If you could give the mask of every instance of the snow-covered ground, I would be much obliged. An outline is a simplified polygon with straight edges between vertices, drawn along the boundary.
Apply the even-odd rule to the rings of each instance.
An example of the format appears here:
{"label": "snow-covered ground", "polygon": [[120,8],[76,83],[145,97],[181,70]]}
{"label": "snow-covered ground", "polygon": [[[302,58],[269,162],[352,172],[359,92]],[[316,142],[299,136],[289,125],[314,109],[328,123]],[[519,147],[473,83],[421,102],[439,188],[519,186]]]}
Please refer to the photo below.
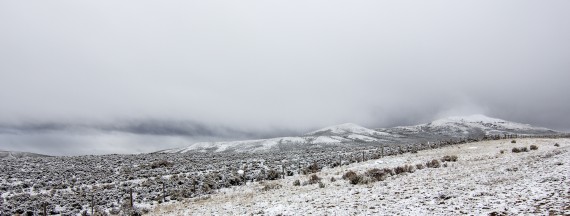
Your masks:
{"label": "snow-covered ground", "polygon": [[[307,181],[309,176],[295,175],[282,180],[248,183],[248,185],[222,189],[217,193],[206,197],[191,199],[176,203],[161,205],[151,211],[151,215],[248,215],[252,214],[275,215],[460,215],[486,215],[492,212],[503,213],[510,215],[570,215],[570,139],[518,139],[516,144],[506,140],[487,141],[450,146],[438,149],[422,151],[416,154],[397,155],[335,168],[326,168],[318,174],[326,188],[319,188],[318,184],[299,186],[293,186],[293,182],[298,179],[302,182]],[[455,155],[459,157],[457,162],[447,162],[447,167],[421,169],[414,172],[390,177],[384,181],[361,185],[352,185],[340,177],[350,169],[360,174],[371,168],[391,168],[403,165],[413,165],[435,159],[439,159],[446,155]],[[513,147],[527,147],[537,145],[539,150],[519,153],[511,153]],[[260,188],[270,184],[280,184],[281,188],[264,191]],[[331,183],[331,177],[337,180]],[[560,147],[553,146],[559,142]]]}

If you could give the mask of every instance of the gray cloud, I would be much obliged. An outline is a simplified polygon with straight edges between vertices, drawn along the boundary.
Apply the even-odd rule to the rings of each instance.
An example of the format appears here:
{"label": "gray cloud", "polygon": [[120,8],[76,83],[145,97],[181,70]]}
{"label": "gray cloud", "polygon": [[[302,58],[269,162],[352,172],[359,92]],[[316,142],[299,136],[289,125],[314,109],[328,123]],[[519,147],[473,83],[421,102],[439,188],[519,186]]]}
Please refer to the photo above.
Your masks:
{"label": "gray cloud", "polygon": [[[570,16],[566,10],[570,5],[568,1],[537,2],[533,1],[411,1],[401,2],[367,1],[352,2],[340,1],[234,1],[174,2],[132,1],[111,2],[41,1],[0,2],[0,124],[5,125],[0,140],[0,148],[25,149],[37,142],[39,152],[49,148],[84,149],[88,147],[100,152],[110,152],[97,141],[122,146],[122,153],[146,145],[145,150],[172,146],[207,140],[252,138],[301,132],[338,123],[353,122],[369,127],[382,127],[426,122],[443,116],[482,113],[490,116],[563,130],[570,130],[570,101],[566,95],[570,88],[566,83],[570,78]],[[126,119],[139,119],[130,123]]]}

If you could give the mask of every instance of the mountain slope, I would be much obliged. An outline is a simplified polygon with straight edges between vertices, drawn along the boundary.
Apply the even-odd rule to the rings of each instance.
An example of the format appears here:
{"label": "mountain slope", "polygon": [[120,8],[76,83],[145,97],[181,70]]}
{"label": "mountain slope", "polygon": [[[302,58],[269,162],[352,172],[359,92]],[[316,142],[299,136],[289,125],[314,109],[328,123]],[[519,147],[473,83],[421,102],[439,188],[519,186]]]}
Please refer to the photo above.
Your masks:
{"label": "mountain slope", "polygon": [[50,157],[47,155],[38,154],[34,153],[26,152],[6,151],[0,150],[0,159],[20,158],[29,157]]}
{"label": "mountain slope", "polygon": [[205,142],[195,143],[187,147],[160,151],[157,153],[183,153],[195,151],[206,152],[259,152],[277,150],[291,150],[300,149],[308,147],[345,146],[353,144],[367,144],[371,145],[384,144],[397,144],[432,141],[459,138],[481,138],[486,135],[505,134],[554,134],[559,132],[545,128],[538,127],[534,127],[530,125],[506,121],[501,119],[492,118],[482,115],[473,115],[471,116],[458,116],[441,119],[429,123],[412,126],[406,126],[390,128],[369,129],[355,124],[349,123],[327,127],[296,137],[284,137],[256,140],[213,142]]}
{"label": "mountain slope", "polygon": [[320,129],[306,134],[304,134],[308,136],[321,135],[336,136],[350,134],[355,134],[372,137],[381,136],[392,136],[392,135],[388,133],[380,132],[363,127],[352,123],[344,123],[346,124],[337,125]]}
{"label": "mountain slope", "polygon": [[385,128],[375,129],[378,131],[393,134],[398,134],[407,137],[426,137],[435,136],[453,138],[478,137],[487,135],[508,134],[554,134],[559,132],[545,128],[532,126],[527,124],[517,123],[495,118],[491,118],[483,115],[473,115],[469,116],[455,116],[437,120],[430,123],[412,126],[408,126],[389,128]]}

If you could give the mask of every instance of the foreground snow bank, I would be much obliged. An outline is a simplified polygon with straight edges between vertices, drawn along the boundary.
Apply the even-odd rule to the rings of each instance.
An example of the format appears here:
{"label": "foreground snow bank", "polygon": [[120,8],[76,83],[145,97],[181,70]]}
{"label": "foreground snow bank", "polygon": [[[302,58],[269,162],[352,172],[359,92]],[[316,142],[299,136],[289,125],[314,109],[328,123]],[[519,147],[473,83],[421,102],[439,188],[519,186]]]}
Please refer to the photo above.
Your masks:
{"label": "foreground snow bank", "polygon": [[[416,154],[405,154],[324,170],[317,174],[325,185],[323,189],[317,184],[301,186],[293,186],[294,180],[307,181],[310,176],[296,175],[282,180],[260,183],[251,183],[245,186],[222,189],[218,193],[205,198],[186,200],[179,203],[159,205],[150,215],[248,215],[252,214],[281,215],[392,215],[396,214],[413,215],[453,215],[464,214],[485,215],[493,212],[518,215],[539,214],[550,214],[559,215],[570,214],[570,156],[568,152],[570,148],[570,139],[521,139],[512,144],[509,140],[488,141],[451,146],[439,149],[422,151]],[[447,163],[447,167],[417,170],[413,173],[409,173],[390,177],[384,181],[361,185],[351,185],[340,177],[349,170],[361,173],[372,168],[390,168],[407,164],[413,165],[435,159],[439,159],[446,155],[458,155],[458,162]],[[510,152],[513,147],[528,147],[532,145],[538,146],[538,150],[519,153]],[[262,189],[269,184],[277,184],[282,185],[266,191]],[[553,146],[559,142],[560,147]],[[337,179],[332,183],[331,178]]]}

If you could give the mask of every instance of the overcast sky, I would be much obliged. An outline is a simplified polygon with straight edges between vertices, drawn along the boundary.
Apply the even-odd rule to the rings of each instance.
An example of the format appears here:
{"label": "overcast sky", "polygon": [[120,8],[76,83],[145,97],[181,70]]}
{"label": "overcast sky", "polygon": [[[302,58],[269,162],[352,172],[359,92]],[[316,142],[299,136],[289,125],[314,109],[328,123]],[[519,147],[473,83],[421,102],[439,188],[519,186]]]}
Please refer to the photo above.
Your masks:
{"label": "overcast sky", "polygon": [[561,130],[570,130],[570,108],[570,1],[380,1],[288,0],[266,1],[0,1],[0,149],[26,151],[59,155],[145,152],[187,145],[199,141],[263,138],[297,134],[335,124],[350,122],[373,128],[417,124],[452,115],[485,114],[489,116]]}

